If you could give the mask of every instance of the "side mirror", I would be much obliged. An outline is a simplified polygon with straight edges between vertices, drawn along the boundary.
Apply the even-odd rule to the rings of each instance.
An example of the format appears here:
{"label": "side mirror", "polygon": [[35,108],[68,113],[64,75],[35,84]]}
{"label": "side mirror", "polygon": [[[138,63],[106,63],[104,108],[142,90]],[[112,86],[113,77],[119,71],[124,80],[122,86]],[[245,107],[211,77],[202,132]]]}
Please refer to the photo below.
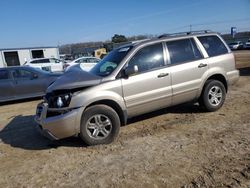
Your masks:
{"label": "side mirror", "polygon": [[136,65],[132,66],[129,66],[125,68],[125,75],[128,76],[135,74],[138,72],[138,66]]}

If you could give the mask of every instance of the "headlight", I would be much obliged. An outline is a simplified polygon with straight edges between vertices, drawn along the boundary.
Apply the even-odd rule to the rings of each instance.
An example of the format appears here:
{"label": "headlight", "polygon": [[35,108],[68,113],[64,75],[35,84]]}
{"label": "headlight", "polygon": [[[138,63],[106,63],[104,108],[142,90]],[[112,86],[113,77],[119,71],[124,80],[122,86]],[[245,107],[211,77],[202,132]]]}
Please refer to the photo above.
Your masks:
{"label": "headlight", "polygon": [[56,102],[56,106],[57,108],[68,107],[71,99],[71,94],[63,94],[65,95],[61,95],[57,97]]}

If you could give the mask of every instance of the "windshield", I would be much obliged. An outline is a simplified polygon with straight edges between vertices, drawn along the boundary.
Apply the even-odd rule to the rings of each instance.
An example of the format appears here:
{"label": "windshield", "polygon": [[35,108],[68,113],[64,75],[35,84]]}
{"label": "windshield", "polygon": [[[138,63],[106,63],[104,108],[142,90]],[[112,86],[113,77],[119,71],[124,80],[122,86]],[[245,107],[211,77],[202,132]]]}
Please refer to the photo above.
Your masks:
{"label": "windshield", "polygon": [[90,70],[91,73],[96,75],[104,77],[109,75],[113,72],[123,59],[128,53],[132,48],[132,46],[126,46],[128,47],[124,47],[117,49],[116,49],[112,51],[106,56],[96,65]]}

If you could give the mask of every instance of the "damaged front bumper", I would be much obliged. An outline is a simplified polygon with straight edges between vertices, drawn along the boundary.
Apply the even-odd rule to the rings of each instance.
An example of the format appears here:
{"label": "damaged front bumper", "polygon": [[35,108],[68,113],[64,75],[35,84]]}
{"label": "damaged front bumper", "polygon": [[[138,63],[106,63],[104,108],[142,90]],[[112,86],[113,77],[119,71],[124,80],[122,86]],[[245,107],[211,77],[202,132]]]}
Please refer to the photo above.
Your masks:
{"label": "damaged front bumper", "polygon": [[43,102],[39,104],[38,104],[36,112],[35,120],[38,124],[38,127],[41,133],[45,136],[52,140],[56,140],[72,136],[79,134],[78,133],[77,125],[80,126],[80,122],[78,117],[81,116],[82,110],[81,108],[67,109],[68,110],[62,109],[51,109],[49,108],[47,103]]}

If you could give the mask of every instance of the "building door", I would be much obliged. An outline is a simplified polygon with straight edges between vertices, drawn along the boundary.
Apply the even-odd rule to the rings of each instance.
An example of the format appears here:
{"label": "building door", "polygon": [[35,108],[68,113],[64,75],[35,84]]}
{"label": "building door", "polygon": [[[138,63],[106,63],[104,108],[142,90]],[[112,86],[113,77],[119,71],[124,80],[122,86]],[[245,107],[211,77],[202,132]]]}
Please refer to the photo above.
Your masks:
{"label": "building door", "polygon": [[5,61],[7,64],[7,66],[18,66],[20,65],[19,56],[18,58],[18,53],[17,51],[13,51],[11,52],[4,52]]}

